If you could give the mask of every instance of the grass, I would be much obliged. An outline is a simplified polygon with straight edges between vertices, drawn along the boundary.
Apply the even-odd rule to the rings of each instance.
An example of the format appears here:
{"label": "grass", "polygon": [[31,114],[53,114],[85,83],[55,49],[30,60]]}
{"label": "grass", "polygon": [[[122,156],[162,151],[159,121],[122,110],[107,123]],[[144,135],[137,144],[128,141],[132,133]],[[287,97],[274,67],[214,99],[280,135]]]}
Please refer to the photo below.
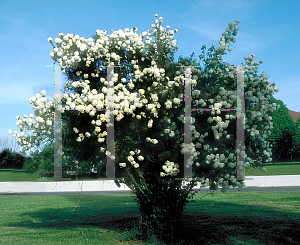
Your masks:
{"label": "grass", "polygon": [[251,167],[245,171],[245,176],[263,176],[282,175],[300,175],[300,161],[297,162],[275,162],[274,166],[273,163],[267,163],[263,166],[267,169],[267,172],[262,171],[258,169],[255,169]]}
{"label": "grass", "polygon": [[[50,180],[55,178],[53,177],[38,178],[38,172],[33,172],[35,173],[30,174],[21,169],[16,169],[10,168],[12,169],[0,169],[0,182],[15,181],[26,181],[43,182],[47,182],[52,181]],[[86,177],[80,177],[79,175],[78,180],[83,181],[97,180],[99,178],[94,179]],[[106,176],[102,176],[98,177],[101,178],[106,179]],[[71,181],[76,181],[76,180],[73,176]],[[70,176],[63,176],[66,178],[70,178]]]}
{"label": "grass", "polygon": [[[137,232],[135,228],[139,221],[139,213],[136,205],[129,193],[122,195],[100,195],[66,196],[41,196],[1,197],[0,208],[0,244],[12,245],[41,244],[99,244],[164,244],[159,242],[152,237],[149,241],[142,241],[136,238]],[[300,191],[294,192],[242,192],[224,193],[218,192],[211,195],[199,193],[194,196],[195,203],[187,204],[183,222],[179,233],[181,242],[172,244],[223,244],[238,245],[243,244],[254,245],[271,244],[300,244]]]}
{"label": "grass", "polygon": [[[258,169],[250,168],[245,171],[245,176],[261,176],[284,175],[300,175],[300,162],[277,162],[273,165],[271,162],[264,166],[267,170],[267,172],[262,171]],[[24,171],[25,170],[19,169],[0,169],[0,182],[13,181],[26,181],[47,182],[54,178],[53,177],[43,178],[38,178],[37,173],[29,174]],[[77,180],[85,181],[96,180],[91,178],[84,176],[79,176]],[[101,178],[106,179],[105,175],[100,176],[96,179]],[[74,177],[71,181],[76,181]],[[69,175],[65,177],[70,177]]]}
{"label": "grass", "polygon": [[[136,205],[129,193],[121,195],[93,195],[35,196],[1,197],[0,208],[0,244],[10,245],[29,244],[108,244],[162,244],[152,237],[148,242],[142,241],[136,237],[137,231],[135,227],[139,221],[139,213]],[[197,244],[253,244],[257,245],[268,244],[300,244],[300,191],[294,192],[273,192],[244,192],[222,193],[218,192],[213,195],[196,194],[194,198],[196,202],[187,204],[183,222],[178,233],[182,242],[177,244],[186,244],[190,245]],[[284,163],[267,164],[267,172],[252,169],[247,170],[246,175],[281,175],[293,174],[300,175],[300,162],[292,163]],[[37,174],[26,174],[23,170],[11,169],[0,169],[0,181],[47,181],[37,178]]]}

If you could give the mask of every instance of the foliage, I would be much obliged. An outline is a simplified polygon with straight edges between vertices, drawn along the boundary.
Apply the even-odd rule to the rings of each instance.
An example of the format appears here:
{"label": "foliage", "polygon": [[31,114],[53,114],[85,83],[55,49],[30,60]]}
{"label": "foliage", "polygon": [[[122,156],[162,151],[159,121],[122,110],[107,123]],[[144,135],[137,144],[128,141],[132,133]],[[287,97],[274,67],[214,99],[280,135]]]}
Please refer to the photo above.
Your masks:
{"label": "foliage", "polygon": [[23,168],[27,173],[31,174],[38,171],[39,169],[39,167],[38,162],[31,157],[30,157],[26,159],[24,164]]}
{"label": "foliage", "polygon": [[[70,128],[68,128],[68,123],[73,119],[69,118],[69,120],[64,114],[63,118],[62,129],[62,145],[64,153],[63,158],[62,167],[63,173],[68,174],[76,174],[76,178],[80,171],[86,172],[93,168],[100,174],[103,175],[106,167],[104,161],[102,160],[99,161],[99,156],[91,157],[88,151],[91,148],[89,144],[85,147],[74,139],[72,139],[73,135],[70,134]],[[53,175],[54,171],[54,139],[53,135],[49,136],[43,149],[34,158],[34,160],[29,160],[25,165],[25,170],[31,173],[38,170],[41,172],[47,172]]]}
{"label": "foliage", "polygon": [[295,139],[295,150],[296,148],[295,152],[298,158],[300,158],[300,118],[299,116],[296,123],[297,133]]}
{"label": "foliage", "polygon": [[298,117],[296,124],[296,125],[300,130],[300,117]]}
{"label": "foliage", "polygon": [[[105,167],[102,161],[97,161],[96,159],[92,159],[91,157],[86,160],[79,163],[77,160],[72,157],[72,150],[66,150],[64,156],[63,155],[62,168],[63,174],[65,175],[75,174],[77,179],[79,173],[84,172],[90,172],[91,168],[91,163],[94,163],[94,170],[97,170],[98,174],[103,174],[103,167]],[[49,173],[52,177],[54,174],[54,144],[53,142],[50,144],[45,146],[43,150],[37,156],[34,160],[30,160],[27,162],[25,170],[31,173],[37,170],[40,172]]]}

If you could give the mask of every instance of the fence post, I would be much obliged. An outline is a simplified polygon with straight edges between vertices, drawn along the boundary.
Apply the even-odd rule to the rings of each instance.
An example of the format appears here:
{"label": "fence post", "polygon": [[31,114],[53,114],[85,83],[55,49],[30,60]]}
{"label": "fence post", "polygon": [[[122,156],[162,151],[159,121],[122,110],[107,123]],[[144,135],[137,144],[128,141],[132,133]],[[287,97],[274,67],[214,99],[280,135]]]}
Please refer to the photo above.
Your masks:
{"label": "fence post", "polygon": [[[55,106],[54,123],[55,130],[54,143],[54,180],[72,180],[69,178],[62,178],[62,154],[63,156],[62,149],[62,138],[61,113],[62,107],[61,102],[62,90],[61,92],[62,83],[62,79],[61,75],[60,66],[56,65],[57,66],[53,65],[54,68],[55,66],[55,75],[54,84],[55,88],[54,101]],[[46,67],[51,67],[50,65],[46,65]]]}
{"label": "fence post", "polygon": [[236,139],[237,137],[237,168],[236,166],[237,172],[237,180],[245,180],[245,146],[244,142],[245,134],[244,136],[245,124],[245,104],[244,83],[244,69],[241,67],[237,67],[237,113],[236,130],[237,134]]}

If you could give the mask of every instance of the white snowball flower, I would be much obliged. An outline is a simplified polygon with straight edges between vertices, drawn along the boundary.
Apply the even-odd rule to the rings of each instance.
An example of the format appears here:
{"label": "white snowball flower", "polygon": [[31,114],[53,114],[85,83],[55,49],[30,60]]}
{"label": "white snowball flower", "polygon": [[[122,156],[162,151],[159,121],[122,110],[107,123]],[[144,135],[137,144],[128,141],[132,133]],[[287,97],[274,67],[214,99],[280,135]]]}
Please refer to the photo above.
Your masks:
{"label": "white snowball flower", "polygon": [[52,125],[52,121],[51,120],[47,120],[46,123],[48,126]]}
{"label": "white snowball flower", "polygon": [[143,161],[144,159],[144,157],[142,156],[138,156],[138,158],[136,158],[140,161]]}

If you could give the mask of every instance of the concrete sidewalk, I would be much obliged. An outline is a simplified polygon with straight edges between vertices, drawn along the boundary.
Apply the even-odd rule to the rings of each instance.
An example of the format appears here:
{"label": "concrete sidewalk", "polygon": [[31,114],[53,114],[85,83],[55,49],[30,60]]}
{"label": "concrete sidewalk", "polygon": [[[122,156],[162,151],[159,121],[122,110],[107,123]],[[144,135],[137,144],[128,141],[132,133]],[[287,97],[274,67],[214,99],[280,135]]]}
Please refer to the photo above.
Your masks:
{"label": "concrete sidewalk", "polygon": [[[94,181],[75,181],[41,182],[28,182],[24,181],[16,182],[0,182],[0,193],[22,193],[45,192],[67,192],[90,191],[119,191],[130,190],[126,185],[122,184],[120,188],[115,184],[113,180],[96,180]],[[247,176],[245,181],[245,187],[269,187],[292,186],[300,186],[300,175],[281,175],[276,176]],[[200,188],[200,183],[194,188],[195,189]],[[207,186],[202,188],[208,188]]]}

